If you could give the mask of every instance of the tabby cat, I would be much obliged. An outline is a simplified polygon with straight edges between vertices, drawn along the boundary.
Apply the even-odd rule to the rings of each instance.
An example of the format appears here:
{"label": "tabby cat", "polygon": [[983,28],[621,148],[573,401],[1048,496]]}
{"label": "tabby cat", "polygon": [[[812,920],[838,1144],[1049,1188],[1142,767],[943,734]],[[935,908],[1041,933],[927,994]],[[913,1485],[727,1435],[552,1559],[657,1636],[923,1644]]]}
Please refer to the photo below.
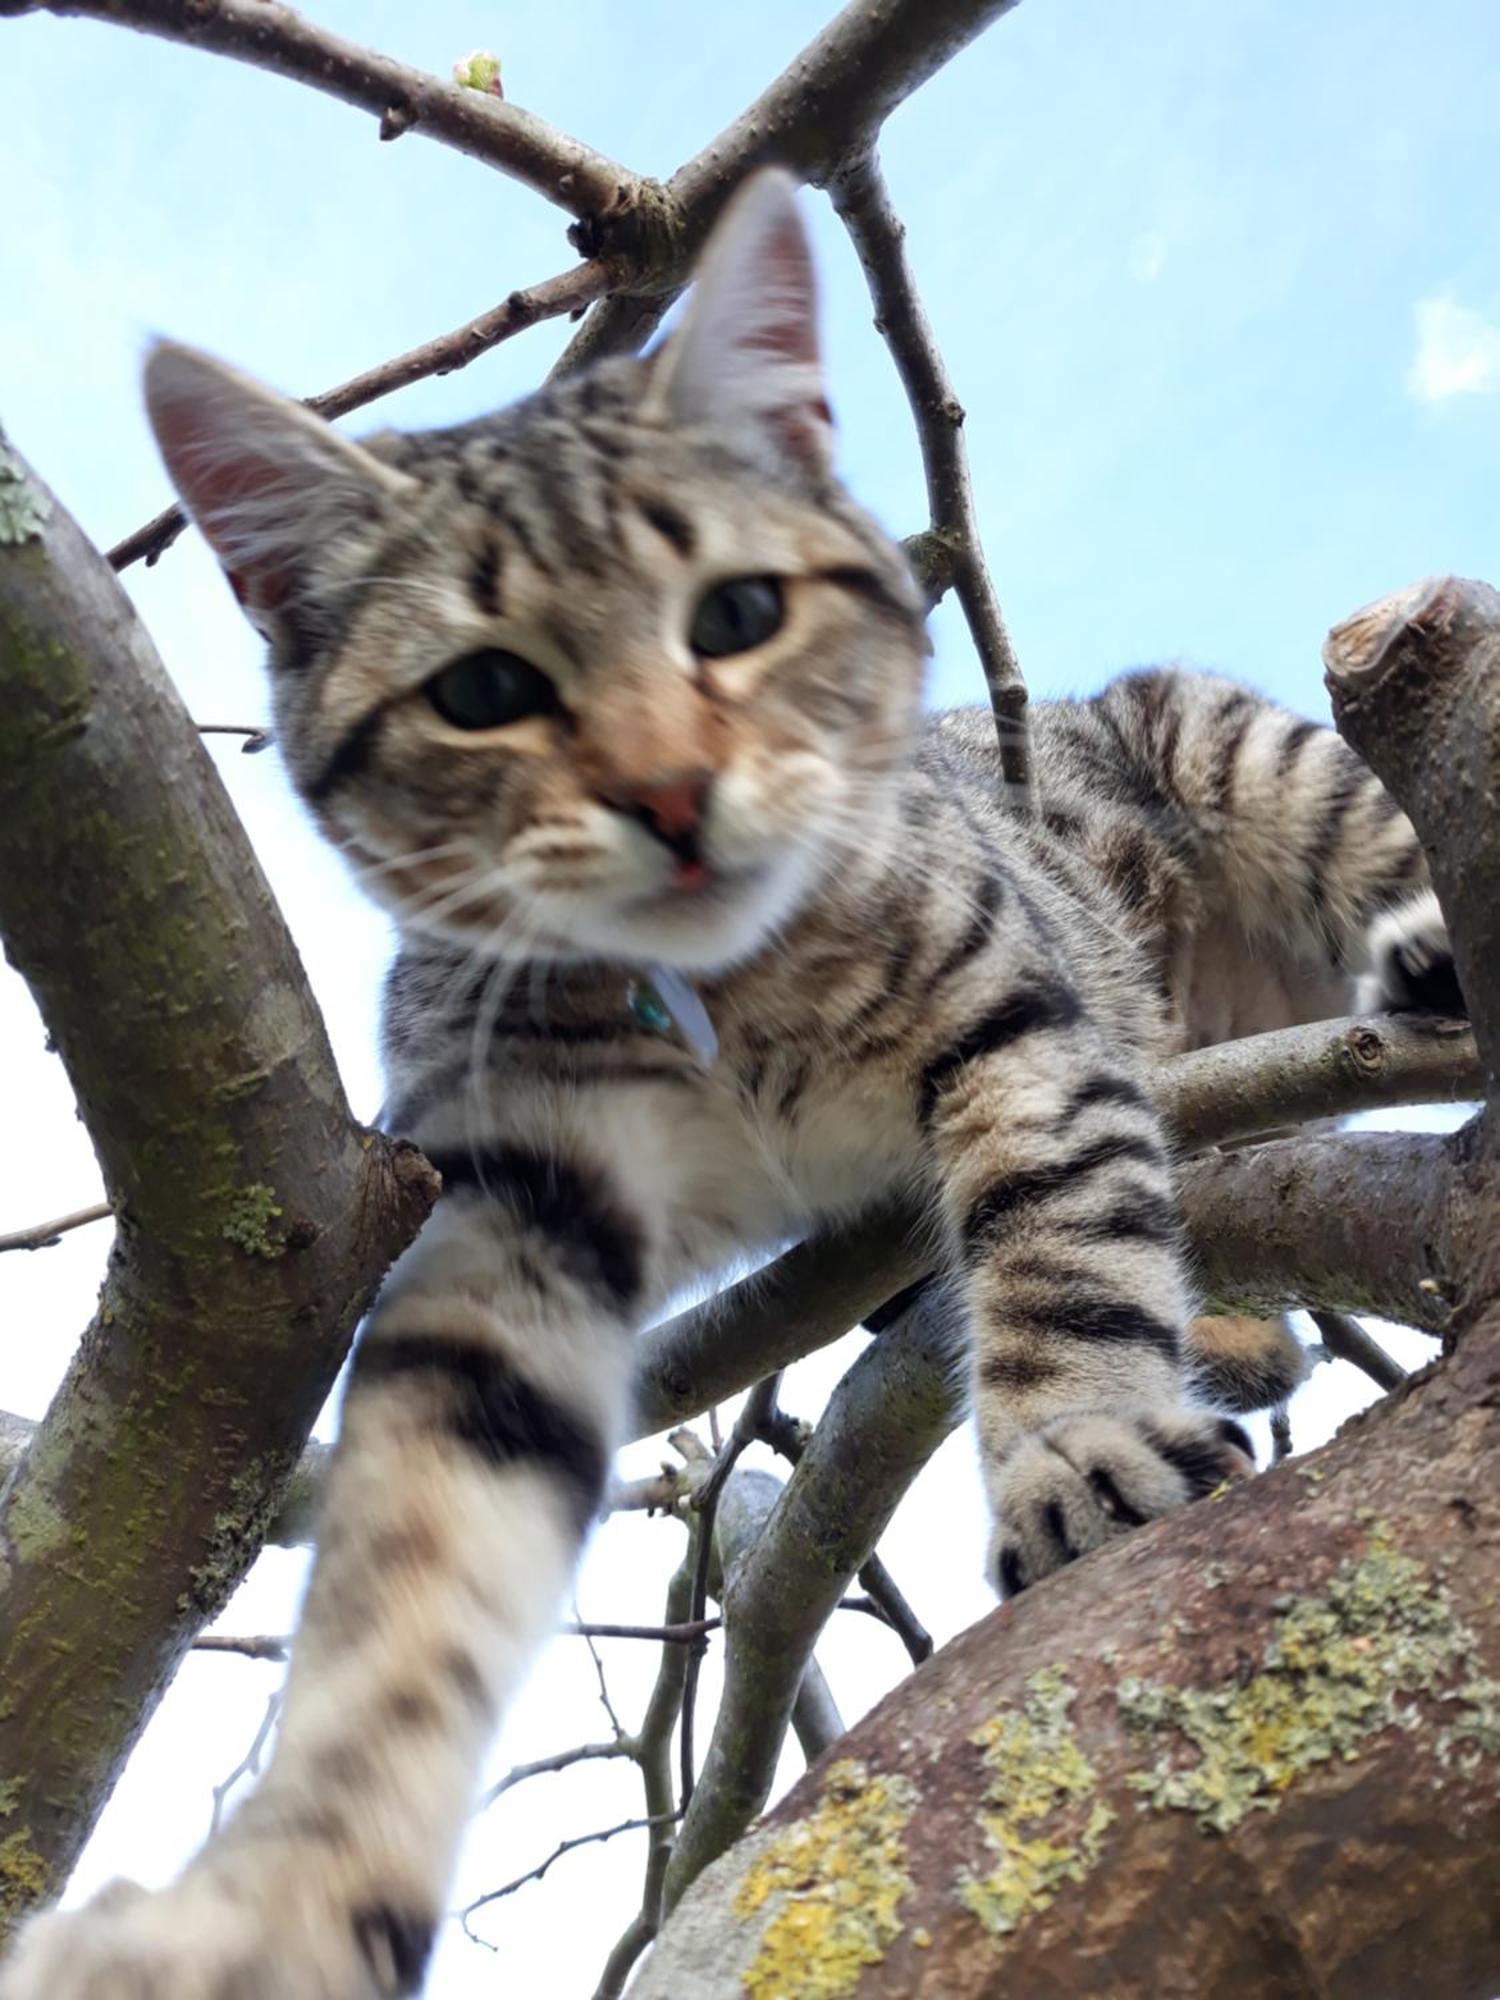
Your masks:
{"label": "tabby cat", "polygon": [[1452,977],[1417,841],[1391,800],[1336,736],[1220,679],[1150,670],[1034,713],[1041,817],[1006,810],[988,713],[920,717],[925,607],[901,552],[837,483],[815,341],[811,266],[789,180],[773,171],[746,185],[713,237],[683,329],[660,351],[553,384],[506,413],[445,431],[351,443],[304,410],[197,352],[162,344],[147,366],[148,405],[169,470],[269,647],[277,739],[312,813],[403,929],[385,1011],[392,1123],[442,1170],[443,1199],[386,1286],[356,1353],[318,1556],[270,1771],[224,1834],[161,1896],[119,1885],[81,1913],[35,1921],[0,1983],[0,2000],[359,2000],[418,1992],[482,1751],[557,1613],[625,1424],[633,1331],[702,1275],[899,1192],[930,1204],[967,1306],[978,1439],[994,1517],[992,1580],[1006,1593],[1253,1468],[1245,1434],[1188,1393],[1191,1304],[1167,1144],[1142,1078],[1171,1049],[1342,1011],[1373,936],[1383,998],[1419,1002]]}

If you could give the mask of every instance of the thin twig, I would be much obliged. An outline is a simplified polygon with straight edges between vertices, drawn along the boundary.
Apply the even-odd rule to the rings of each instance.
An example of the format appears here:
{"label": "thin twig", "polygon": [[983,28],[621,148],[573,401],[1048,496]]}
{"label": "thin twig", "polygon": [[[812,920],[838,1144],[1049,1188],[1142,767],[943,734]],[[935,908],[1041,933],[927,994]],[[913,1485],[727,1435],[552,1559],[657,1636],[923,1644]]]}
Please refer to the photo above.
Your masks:
{"label": "thin twig", "polygon": [[584,1762],[624,1758],[635,1759],[638,1751],[632,1738],[623,1735],[606,1742],[585,1743],[512,1768],[480,1797],[475,1809],[476,1813],[485,1811],[507,1792],[519,1784],[536,1776],[558,1773]]}
{"label": "thin twig", "polygon": [[209,1832],[211,1837],[218,1833],[229,1794],[242,1777],[258,1775],[263,1752],[277,1721],[282,1701],[282,1691],[279,1687],[269,1698],[265,1713],[250,1747],[240,1762],[212,1791],[213,1803]]}
{"label": "thin twig", "polygon": [[998,737],[1006,800],[1025,811],[1034,807],[1026,713],[1027,691],[988,571],[980,537],[963,434],[964,414],[920,297],[905,247],[905,227],[896,213],[873,146],[846,163],[829,183],[829,193],[859,255],[875,309],[875,325],[886,341],[910,404],[922,452],[931,526],[919,546],[929,558],[924,581],[934,602],[951,583],[959,598],[987,684]]}
{"label": "thin twig", "polygon": [[[647,1815],[659,1821],[648,1844],[640,1908],[611,1949],[602,1967],[593,2000],[618,2000],[640,1954],[651,1944],[659,1927],[664,1884],[673,1849],[676,1801],[673,1794],[672,1735],[680,1716],[689,1660],[682,1650],[666,1644],[663,1648],[656,1679],[636,1742],[638,1767],[641,1771]],[[665,1608],[666,1624],[680,1623],[690,1606],[700,1524],[689,1520],[687,1548],[668,1585]]]}
{"label": "thin twig", "polygon": [[98,1203],[45,1223],[0,1236],[0,1252],[16,1250],[35,1250],[55,1246],[65,1233],[109,1217],[113,1212],[110,1203]]}
{"label": "thin twig", "polygon": [[[743,1450],[758,1437],[759,1430],[775,1410],[781,1379],[779,1369],[752,1387],[727,1441],[719,1450],[697,1494],[695,1502],[699,1539],[696,1555],[690,1616],[694,1622],[704,1619],[713,1542],[714,1517],[721,1492]],[[683,1695],[680,1746],[680,1798],[683,1812],[690,1804],[694,1786],[694,1730],[697,1687],[704,1647],[689,1654]]]}
{"label": "thin twig", "polygon": [[1351,1314],[1333,1310],[1315,1310],[1310,1314],[1330,1353],[1360,1369],[1383,1390],[1389,1392],[1407,1380],[1406,1371],[1384,1351]]}
{"label": "thin twig", "polygon": [[[511,292],[499,305],[451,332],[428,341],[333,388],[305,399],[306,407],[332,420],[429,376],[457,372],[504,341],[538,323],[577,310],[609,288],[609,269],[599,262],[585,262],[529,288]],[[117,572],[144,558],[151,566],[176,539],[187,523],[181,508],[171,506],[118,543],[108,553],[108,561]]]}
{"label": "thin twig", "polygon": [[675,1810],[668,1813],[627,1819],[613,1826],[563,1840],[552,1853],[534,1868],[494,1890],[485,1893],[463,1908],[458,1914],[466,1935],[474,1942],[494,1951],[493,1946],[472,1931],[469,1920],[479,1910],[514,1893],[529,1883],[542,1880],[553,1865],[565,1855],[583,1846],[605,1842],[621,1834],[676,1823],[682,1812]]}
{"label": "thin twig", "polygon": [[602,1659],[596,1647],[592,1630],[576,1618],[577,1607],[575,1602],[575,1619],[571,1630],[584,1638],[596,1676],[599,1700],[609,1721],[615,1741],[624,1741],[626,1734],[613,1704]]}
{"label": "thin twig", "polygon": [[238,1655],[255,1660],[280,1662],[288,1659],[291,1641],[288,1637],[267,1635],[231,1635],[203,1634],[193,1641],[192,1650]]}
{"label": "thin twig", "polygon": [[564,1624],[560,1629],[563,1633],[593,1639],[615,1639],[660,1642],[676,1645],[694,1645],[722,1626],[723,1620],[720,1616],[706,1615],[700,1618],[683,1620],[669,1625],[641,1625],[593,1622]]}
{"label": "thin twig", "polygon": [[[560,1626],[560,1634],[588,1640],[595,1665],[602,1681],[603,1665],[591,1642],[597,1639],[644,1641],[679,1646],[698,1645],[724,1623],[718,1615],[657,1626],[573,1621]],[[204,1634],[193,1642],[193,1650],[231,1654],[259,1660],[283,1660],[289,1655],[290,1637],[267,1635],[232,1635]],[[610,1720],[619,1728],[612,1711]]]}
{"label": "thin twig", "polygon": [[241,746],[243,754],[257,754],[270,747],[274,739],[269,727],[254,725],[230,725],[197,723],[196,727],[200,735],[222,734],[242,737],[246,739]]}

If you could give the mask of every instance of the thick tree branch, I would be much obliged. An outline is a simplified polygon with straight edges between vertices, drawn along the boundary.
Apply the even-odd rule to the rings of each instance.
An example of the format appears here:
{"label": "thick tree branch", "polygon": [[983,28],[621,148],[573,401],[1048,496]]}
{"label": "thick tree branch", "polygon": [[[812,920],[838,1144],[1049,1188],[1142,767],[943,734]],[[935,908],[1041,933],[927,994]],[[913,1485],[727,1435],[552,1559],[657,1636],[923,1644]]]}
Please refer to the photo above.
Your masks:
{"label": "thick tree branch", "polygon": [[[892,110],[1018,0],[852,0],[745,111],[672,175],[665,188],[667,218],[647,282],[627,279],[619,292],[594,307],[555,371],[566,373],[606,354],[635,351],[648,339],[684,282],[703,240],[732,191],[754,166],[774,162],[788,167],[807,183],[824,184],[852,154],[868,149]],[[588,248],[595,254],[619,254],[616,228],[608,222]]]}
{"label": "thick tree branch", "polygon": [[[1492,1584],[1500,1548],[1493,1468],[1500,1445],[1500,1321],[1493,1313],[1459,1359],[1348,1427],[1337,1442],[1069,1567],[956,1639],[848,1733],[836,1762],[809,1773],[759,1828],[699,1879],[666,1927],[636,2000],[738,2000],[748,1990],[769,1992],[796,1939],[859,1941],[859,2000],[993,2000],[1008,1993],[1086,2000],[1181,1992],[1206,2000],[1304,2000],[1308,1994],[1490,1994],[1500,1978],[1500,1616]],[[850,1872],[866,1869],[861,1922],[848,1929]],[[890,1922],[869,1921],[875,1898],[887,1896]]]}
{"label": "thick tree branch", "polygon": [[1181,1199],[1198,1282],[1211,1309],[1271,1313],[1299,1305],[1366,1312],[1438,1334],[1445,1330],[1460,1280],[1450,1227],[1464,1151],[1455,1137],[1406,1133],[1352,1133],[1301,1136],[1240,1151],[1204,1155],[1182,1176]]}
{"label": "thick tree branch", "polygon": [[1324,648],[1326,675],[1338,728],[1408,811],[1429,857],[1433,881],[1452,932],[1460,984],[1470,1007],[1494,1113],[1500,1076],[1500,817],[1496,797],[1495,689],[1500,685],[1500,594],[1488,584],[1448,577],[1417,584],[1359,612],[1333,630]]}
{"label": "thick tree branch", "polygon": [[197,1629],[221,1606],[253,1558],[375,1283],[427,1213],[437,1182],[419,1155],[354,1123],[296,955],[208,756],[116,580],[70,519],[17,457],[0,453],[0,930],[67,1067],[117,1219],[117,1237],[98,1312],[52,1405],[0,1499],[1,1776],[9,1806],[0,1909],[6,1916],[60,1887],[129,1751]]}
{"label": "thick tree branch", "polygon": [[239,60],[306,85],[378,117],[381,139],[394,139],[413,129],[513,177],[578,218],[607,214],[637,195],[639,180],[625,168],[517,105],[419,71],[337,36],[275,0],[0,0],[0,16],[42,11],[109,22]]}
{"label": "thick tree branch", "polygon": [[1181,1055],[1162,1065],[1152,1082],[1154,1093],[1180,1147],[1187,1153],[1314,1121],[1409,1105],[1469,1103],[1483,1095],[1483,1078],[1472,1033],[1462,1024],[1418,1016],[1388,1016],[1314,1023],[1258,1035]]}
{"label": "thick tree branch", "polygon": [[920,542],[919,573],[934,604],[950,586],[957,591],[984,674],[996,725],[1007,797],[1023,810],[1034,804],[1026,716],[1027,692],[985,560],[973,498],[963,428],[965,416],[920,297],[906,251],[906,230],[896,213],[874,149],[852,157],[829,182],[829,193],[859,255],[874,306],[876,328],[886,340],[911,407],[921,447],[931,526]]}
{"label": "thick tree branch", "polygon": [[[728,1482],[715,1518],[715,1558],[714,1594],[723,1602],[728,1588],[732,1591],[768,1525],[784,1491],[783,1482],[769,1471],[740,1467]],[[844,1734],[845,1725],[817,1659],[808,1653],[792,1707],[790,1724],[806,1762],[811,1763]]]}

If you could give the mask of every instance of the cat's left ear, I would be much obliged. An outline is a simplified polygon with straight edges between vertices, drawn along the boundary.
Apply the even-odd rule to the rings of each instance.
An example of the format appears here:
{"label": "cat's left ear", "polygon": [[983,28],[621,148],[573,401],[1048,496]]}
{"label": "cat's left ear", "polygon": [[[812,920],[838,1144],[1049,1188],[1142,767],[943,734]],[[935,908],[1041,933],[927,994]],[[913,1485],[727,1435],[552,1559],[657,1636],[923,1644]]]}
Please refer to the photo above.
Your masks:
{"label": "cat's left ear", "polygon": [[729,431],[760,455],[769,450],[821,475],[832,457],[833,433],[817,342],[815,278],[810,248],[796,200],[796,183],[783,169],[766,169],[752,176],[735,194],[714,230],[699,265],[694,291],[681,328],[658,361],[651,398],[670,421],[692,427],[707,426]]}

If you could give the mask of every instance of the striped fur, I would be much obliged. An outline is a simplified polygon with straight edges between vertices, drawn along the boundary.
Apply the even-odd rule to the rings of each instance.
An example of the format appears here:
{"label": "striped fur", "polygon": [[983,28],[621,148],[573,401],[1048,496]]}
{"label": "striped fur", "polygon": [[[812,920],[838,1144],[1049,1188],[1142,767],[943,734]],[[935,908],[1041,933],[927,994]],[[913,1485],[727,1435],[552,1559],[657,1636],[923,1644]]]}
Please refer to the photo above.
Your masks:
{"label": "striped fur", "polygon": [[[308,417],[206,359],[167,349],[152,363],[151,408],[186,499],[270,640],[278,738],[309,806],[404,932],[386,999],[392,1124],[429,1151],[446,1184],[434,1219],[391,1277],[359,1349],[277,1752],[257,1795],[175,1889],[33,1926],[0,1986],[0,1999],[345,2000],[417,1990],[483,1745],[555,1615],[624,1422],[631,1334],[689,1282],[898,1193],[928,1203],[967,1308],[976,1424],[996,1522],[990,1573],[1008,1591],[1251,1468],[1244,1435],[1191,1397],[1193,1307],[1165,1138],[1142,1079],[1166,1052],[1341,1010],[1371,929],[1408,992],[1442,966],[1420,850],[1392,801],[1333,734],[1213,677],[1152,670],[1034,713],[1041,818],[1006,811],[988,713],[919,718],[923,609],[899,551],[835,483],[812,351],[809,272],[789,193],[775,176],[755,182],[722,225],[699,301],[665,359],[614,362],[461,429],[330,448]],[[424,692],[450,662],[489,647],[521,655],[554,692],[544,710],[477,731],[447,721]],[[690,644],[705,597],[731,578],[774,579],[781,624],[738,651]],[[708,1062],[646,993],[653,963],[690,975],[719,1040]]]}

